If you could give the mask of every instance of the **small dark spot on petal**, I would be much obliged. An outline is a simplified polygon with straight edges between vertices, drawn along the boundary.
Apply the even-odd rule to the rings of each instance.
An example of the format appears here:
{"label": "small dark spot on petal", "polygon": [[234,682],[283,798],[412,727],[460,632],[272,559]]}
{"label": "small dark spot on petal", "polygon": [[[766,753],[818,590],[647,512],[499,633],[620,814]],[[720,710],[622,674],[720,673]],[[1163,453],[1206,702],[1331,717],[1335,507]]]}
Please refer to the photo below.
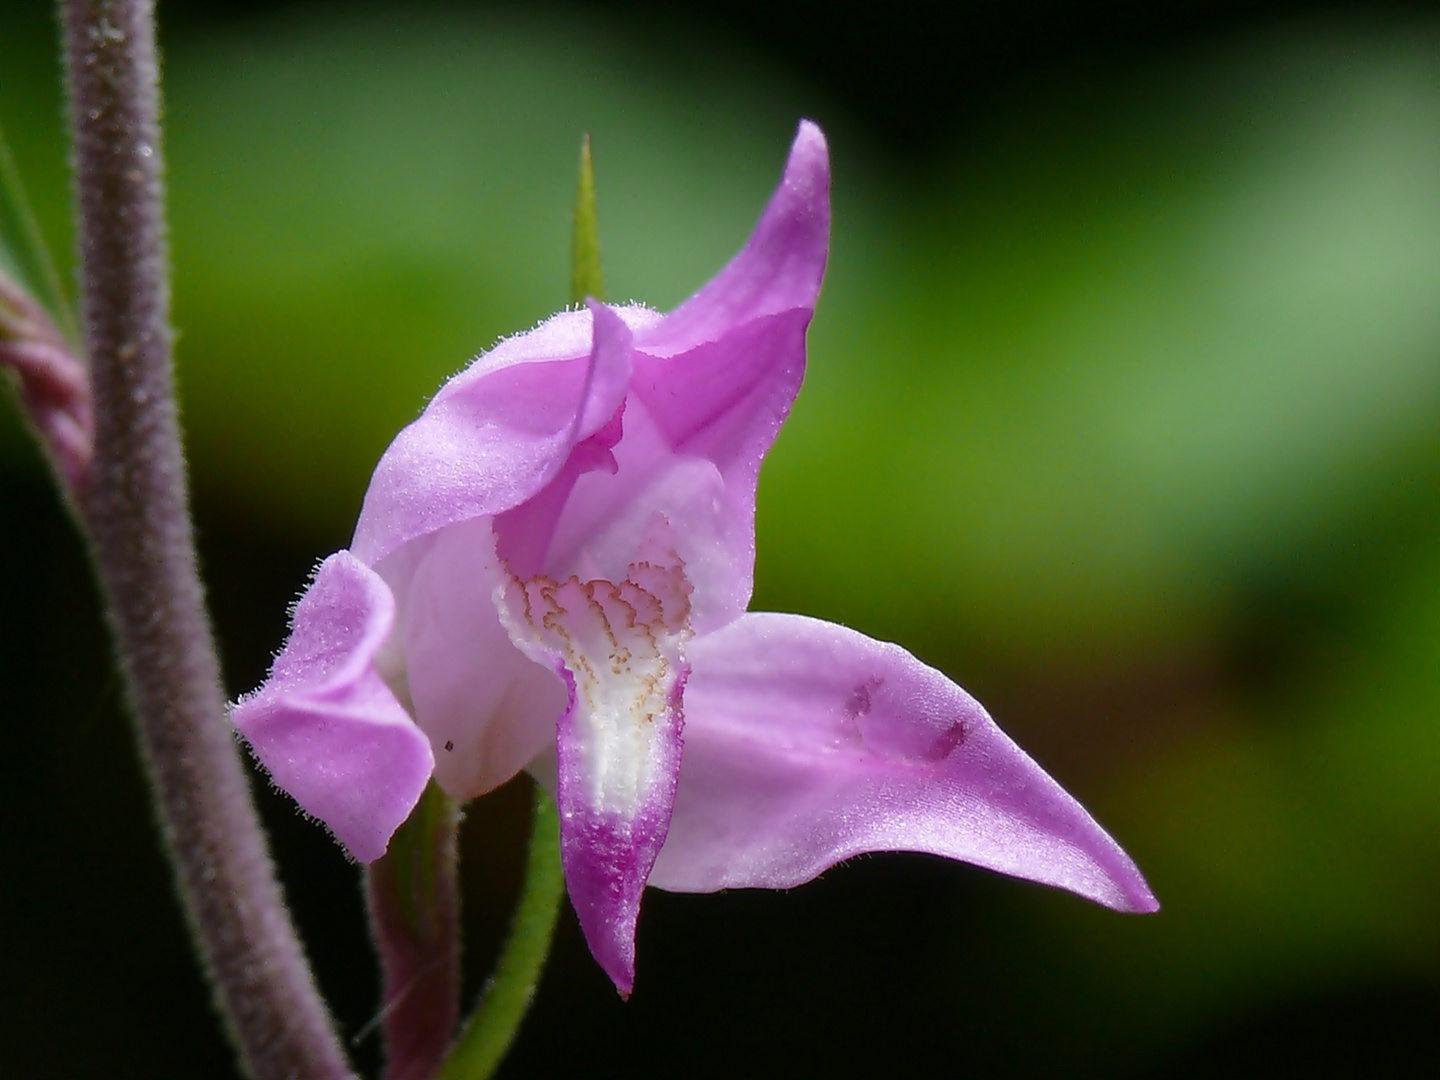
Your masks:
{"label": "small dark spot on petal", "polygon": [[453,751],[454,747],[453,741],[447,740],[444,744],[444,751]]}
{"label": "small dark spot on petal", "polygon": [[964,742],[968,733],[963,722],[958,720],[937,738],[931,752],[931,760],[940,760],[948,756]]}
{"label": "small dark spot on petal", "polygon": [[845,703],[845,710],[849,718],[853,721],[869,713],[872,706],[871,692],[874,687],[870,682],[856,687]]}

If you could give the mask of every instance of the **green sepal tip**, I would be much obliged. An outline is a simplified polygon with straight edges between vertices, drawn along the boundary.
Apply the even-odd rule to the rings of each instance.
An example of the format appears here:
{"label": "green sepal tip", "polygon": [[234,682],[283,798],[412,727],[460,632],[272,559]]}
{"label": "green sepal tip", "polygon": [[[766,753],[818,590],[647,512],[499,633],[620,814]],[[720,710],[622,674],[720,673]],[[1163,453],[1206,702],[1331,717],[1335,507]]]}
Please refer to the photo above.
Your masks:
{"label": "green sepal tip", "polygon": [[604,300],[604,289],[600,253],[594,171],[590,137],[588,133],[582,139],[574,219],[570,303],[580,305],[588,298]]}

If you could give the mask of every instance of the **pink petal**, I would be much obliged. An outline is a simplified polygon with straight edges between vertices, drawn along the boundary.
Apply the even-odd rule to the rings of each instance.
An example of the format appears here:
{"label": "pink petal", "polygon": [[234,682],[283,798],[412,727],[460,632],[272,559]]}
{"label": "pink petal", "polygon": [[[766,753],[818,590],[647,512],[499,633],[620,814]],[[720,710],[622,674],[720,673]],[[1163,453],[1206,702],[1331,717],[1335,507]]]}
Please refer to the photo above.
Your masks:
{"label": "pink petal", "polygon": [[890,850],[929,852],[1070,890],[1120,911],[1154,911],[1158,905],[1135,865],[1078,803],[1016,746],[963,690],[895,645],[878,642],[834,624],[790,615],[754,614],[689,646],[692,674],[686,688],[686,747],[671,829],[649,883],[676,891],[709,891],[730,887],[791,887],[860,852]]}
{"label": "pink petal", "polygon": [[354,857],[367,863],[382,856],[395,829],[408,817],[430,777],[433,761],[428,743],[375,669],[375,661],[389,634],[395,611],[393,596],[380,577],[344,550],[327,558],[294,613],[291,636],[263,688],[234,705],[231,719],[274,779],[306,812],[323,821]]}
{"label": "pink petal", "polygon": [[[686,564],[696,590],[694,620],[701,625],[724,624],[736,616],[747,601],[753,559],[753,531],[744,531],[745,521],[753,522],[753,506],[748,516],[733,514],[721,471],[708,459],[675,454],[643,404],[630,400],[623,414],[624,436],[613,449],[614,473],[594,469],[576,480],[556,524],[543,567],[548,576],[559,578],[593,565],[601,576],[614,580],[623,576],[649,520],[658,513],[673,524],[678,552]],[[739,542],[725,543],[737,529],[744,534]],[[745,593],[736,609],[737,593]]]}
{"label": "pink petal", "polygon": [[822,131],[810,121],[801,121],[782,179],[745,248],[704,288],[651,329],[637,333],[637,348],[655,357],[674,356],[724,336],[730,329],[753,320],[797,309],[813,309],[827,258],[830,222],[828,149]]}
{"label": "pink petal", "polygon": [[403,636],[408,684],[416,722],[429,738],[436,763],[435,778],[450,796],[462,800],[478,796],[505,782],[554,741],[557,722],[567,705],[567,687],[550,667],[536,663],[514,647],[496,611],[492,593],[509,579],[497,558],[488,518],[447,527],[436,535],[403,585]]}
{"label": "pink petal", "polygon": [[528,333],[509,339],[477,360],[442,388],[420,418],[399,434],[380,461],[367,492],[351,551],[372,567],[407,542],[458,522],[501,513],[527,501],[559,474],[576,445],[603,427],[621,406],[630,368],[629,330],[618,319],[606,322],[612,333],[593,334],[591,311],[562,312]]}
{"label": "pink petal", "polygon": [[[622,437],[625,391],[631,376],[632,332],[618,313],[593,299],[589,305],[595,334],[583,408],[576,418],[577,428],[572,450],[556,475],[527,501],[497,516],[494,527],[499,555],[516,575],[527,578],[548,569],[547,556],[557,524],[579,477],[598,470],[613,476],[618,466],[612,450]],[[653,319],[653,312],[631,308],[625,313]]]}
{"label": "pink petal", "polygon": [[760,464],[787,416],[804,377],[806,329],[813,313],[829,246],[829,168],[824,136],[809,122],[801,125],[782,181],[744,250],[698,294],[658,323],[636,326],[634,371],[624,417],[624,436],[614,451],[618,471],[612,476],[594,472],[577,480],[556,526],[544,567],[552,574],[569,574],[585,553],[607,574],[618,574],[631,557],[637,537],[651,513],[659,510],[674,526],[695,587],[693,625],[700,634],[734,621],[747,607],[753,586],[755,491]]}
{"label": "pink petal", "polygon": [[586,306],[592,317],[592,357],[581,411],[577,419],[576,441],[590,437],[609,424],[625,398],[632,372],[633,335],[629,326],[615,310],[591,298]]}

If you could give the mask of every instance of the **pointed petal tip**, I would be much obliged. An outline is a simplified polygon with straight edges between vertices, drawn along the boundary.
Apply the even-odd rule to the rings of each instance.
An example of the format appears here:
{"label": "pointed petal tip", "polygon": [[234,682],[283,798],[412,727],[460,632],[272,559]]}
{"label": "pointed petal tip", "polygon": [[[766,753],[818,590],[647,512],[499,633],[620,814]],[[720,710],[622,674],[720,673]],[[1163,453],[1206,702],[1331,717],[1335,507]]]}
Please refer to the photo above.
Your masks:
{"label": "pointed petal tip", "polygon": [[606,969],[606,974],[610,977],[618,995],[622,1001],[628,1001],[632,995],[634,982],[634,969],[633,963],[622,969]]}
{"label": "pointed petal tip", "polygon": [[637,849],[632,836],[590,813],[566,811],[573,799],[567,794],[566,747],[559,747],[559,771],[558,802],[561,815],[561,846],[567,894],[593,958],[614,984],[622,999],[629,997],[634,981],[636,931],[641,899],[654,860],[656,844],[649,850]]}
{"label": "pointed petal tip", "polygon": [[1144,880],[1140,879],[1137,886],[1127,898],[1127,904],[1121,910],[1127,913],[1138,914],[1152,914],[1158,912],[1161,906],[1157,898]]}
{"label": "pointed petal tip", "polygon": [[[635,974],[635,934],[638,903],[631,903],[625,911],[601,911],[595,903],[586,903],[584,884],[581,884],[579,899],[571,890],[571,899],[588,946],[594,959],[612,982],[622,1000],[628,1000],[633,990]],[[567,874],[567,889],[571,876]]]}
{"label": "pointed petal tip", "polygon": [[807,171],[819,171],[829,175],[828,143],[822,129],[814,122],[808,119],[802,119],[798,126],[787,164],[787,172],[803,169]]}
{"label": "pointed petal tip", "polygon": [[1117,912],[1127,914],[1150,914],[1159,910],[1160,904],[1149,884],[1135,862],[1108,833],[1103,832],[1097,824],[1099,847],[1091,852],[1105,871],[1107,880],[1103,894],[1080,893]]}
{"label": "pointed petal tip", "polygon": [[786,163],[782,187],[800,195],[802,204],[818,216],[822,215],[828,218],[828,198],[831,176],[827,141],[821,129],[813,121],[801,120]]}
{"label": "pointed petal tip", "polygon": [[1066,889],[1118,913],[1127,914],[1150,914],[1159,910],[1160,904],[1137,866],[1112,837],[1092,821],[1090,835],[1078,844],[1091,860],[1092,874],[1075,877],[1068,874],[1058,874],[1047,879],[1044,875],[1033,875],[1034,879]]}
{"label": "pointed petal tip", "polygon": [[651,357],[666,358],[719,341],[748,322],[796,310],[813,312],[828,258],[830,222],[830,166],[826,139],[818,126],[807,120],[800,123],[779,182],[748,241],[734,259],[697,293],[656,324],[638,332],[636,346]]}
{"label": "pointed petal tip", "polygon": [[684,768],[667,842],[648,881],[659,888],[692,892],[745,887],[790,888],[863,851],[923,851],[1064,889],[1118,912],[1152,913],[1159,905],[1136,864],[1086,811],[999,729],[980,705],[939,671],[928,667],[903,650],[832,624],[798,616],[752,613],[689,643]]}

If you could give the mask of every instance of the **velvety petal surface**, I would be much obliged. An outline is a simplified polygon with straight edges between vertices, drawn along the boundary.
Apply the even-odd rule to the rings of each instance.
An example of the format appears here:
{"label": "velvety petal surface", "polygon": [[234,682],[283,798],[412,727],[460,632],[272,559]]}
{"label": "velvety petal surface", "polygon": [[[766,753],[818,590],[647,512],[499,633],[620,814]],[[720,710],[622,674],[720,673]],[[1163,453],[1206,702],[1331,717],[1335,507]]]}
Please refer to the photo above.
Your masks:
{"label": "velvety petal surface", "polygon": [[395,612],[394,599],[382,578],[344,550],[327,558],[295,610],[290,637],[263,688],[234,705],[231,719],[273,778],[306,812],[323,821],[355,858],[367,863],[382,856],[395,829],[408,817],[429,779],[434,764],[428,742],[375,669],[375,661],[390,632]]}
{"label": "velvety petal surface", "polygon": [[744,609],[735,607],[735,593],[747,590],[753,559],[753,538],[748,533],[739,544],[726,545],[753,515],[731,515],[722,473],[711,460],[675,453],[643,404],[631,397],[623,414],[624,435],[614,450],[615,472],[595,470],[578,477],[557,521],[544,563],[545,573],[557,579],[593,566],[595,575],[617,580],[622,577],[650,520],[657,512],[673,524],[676,548],[693,577],[695,610],[692,619],[722,625]]}
{"label": "velvety petal surface", "polygon": [[673,524],[694,585],[693,625],[698,634],[719,628],[745,612],[753,587],[755,493],[759,469],[801,387],[805,364],[805,333],[813,313],[827,258],[830,213],[828,152],[818,127],[802,123],[781,182],[745,248],[712,282],[674,312],[652,325],[636,325],[634,365],[614,475],[597,472],[578,478],[559,518],[544,565],[551,575],[568,574],[584,553],[608,575],[621,572],[651,512],[662,512]]}
{"label": "velvety petal surface", "polygon": [[568,892],[592,952],[623,995],[629,994],[634,978],[634,934],[641,896],[669,825],[681,755],[683,724],[681,704],[688,667],[684,651],[688,639],[689,587],[681,561],[674,554],[668,525],[657,516],[622,581],[536,578],[514,582],[505,599],[506,622],[518,646],[538,660],[549,661],[569,686],[571,700],[557,728],[557,799],[561,815],[561,845]]}
{"label": "velvety petal surface", "polygon": [[729,330],[753,320],[799,308],[814,308],[827,258],[830,220],[830,168],[825,137],[816,124],[802,120],[792,145],[782,179],[745,247],[725,268],[697,293],[652,328],[637,333],[636,348],[655,357],[675,356],[723,337]]}
{"label": "velvety petal surface", "polygon": [[554,742],[557,722],[568,704],[568,687],[550,666],[537,663],[513,646],[494,603],[495,588],[508,583],[508,574],[497,558],[489,518],[449,526],[436,534],[405,583],[405,600],[402,613],[406,678],[416,721],[431,741],[437,781],[451,797],[464,801],[501,785]]}
{"label": "velvety petal surface", "polygon": [[596,471],[612,477],[619,469],[613,450],[624,433],[625,394],[632,371],[632,333],[625,318],[645,322],[659,317],[644,308],[613,309],[593,300],[589,302],[595,337],[590,384],[586,388],[584,409],[577,416],[577,438],[561,469],[528,500],[496,516],[494,524],[498,553],[514,573],[525,578],[543,572],[565,577],[570,568],[556,572],[548,555],[558,522],[568,505],[579,478]]}
{"label": "velvety petal surface", "polygon": [[686,687],[686,747],[669,836],[649,883],[676,891],[795,886],[856,853],[887,850],[928,852],[1067,889],[1118,910],[1150,912],[1159,906],[1136,866],[1089,814],[1000,730],[976,701],[943,675],[893,644],[881,643],[834,624],[791,615],[753,614],[690,645],[691,676]]}
{"label": "velvety petal surface", "polygon": [[442,388],[418,420],[403,430],[383,455],[369,486],[352,545],[355,556],[373,566],[408,542],[456,523],[509,510],[531,499],[559,474],[575,447],[603,427],[620,408],[631,371],[631,334],[622,319],[603,320],[600,334],[592,332],[592,311],[560,312],[532,331],[507,340],[481,357]]}

